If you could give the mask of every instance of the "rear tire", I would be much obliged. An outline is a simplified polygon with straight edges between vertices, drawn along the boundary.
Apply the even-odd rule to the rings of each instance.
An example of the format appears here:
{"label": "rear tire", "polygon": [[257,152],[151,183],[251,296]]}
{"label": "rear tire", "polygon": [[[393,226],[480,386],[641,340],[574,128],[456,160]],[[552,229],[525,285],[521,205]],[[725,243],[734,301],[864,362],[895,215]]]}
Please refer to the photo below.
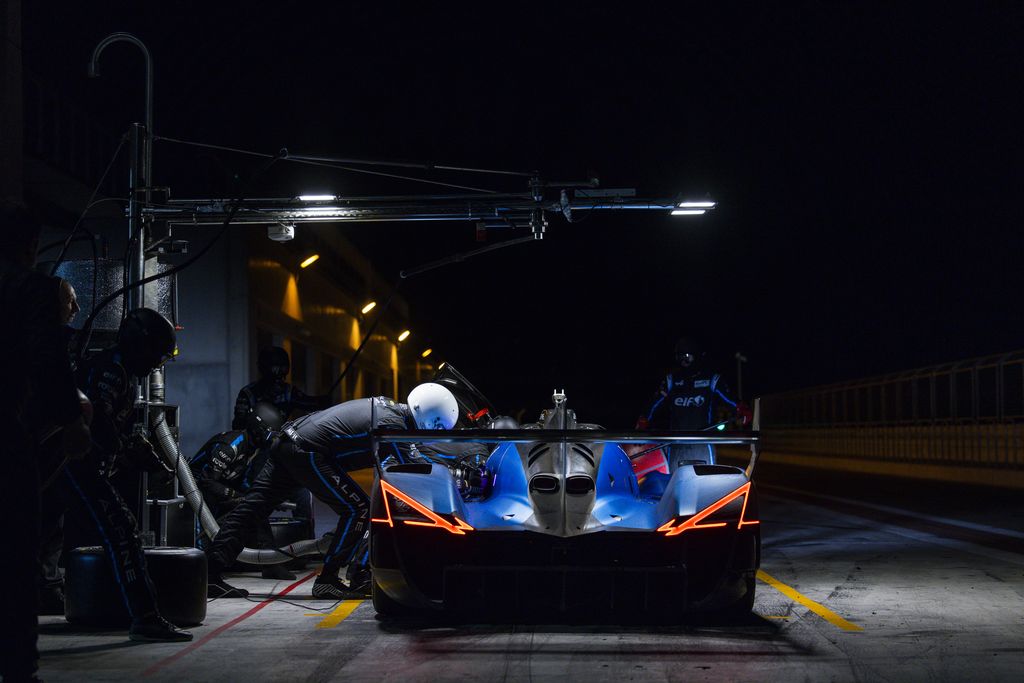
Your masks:
{"label": "rear tire", "polygon": [[745,578],[746,590],[744,596],[740,598],[730,605],[715,612],[715,617],[726,622],[735,622],[747,619],[750,615],[754,605],[756,586],[756,581],[753,577]]}
{"label": "rear tire", "polygon": [[408,616],[415,614],[415,610],[400,603],[390,598],[378,584],[376,580],[372,580],[371,593],[372,604],[377,614],[383,617],[397,617]]}

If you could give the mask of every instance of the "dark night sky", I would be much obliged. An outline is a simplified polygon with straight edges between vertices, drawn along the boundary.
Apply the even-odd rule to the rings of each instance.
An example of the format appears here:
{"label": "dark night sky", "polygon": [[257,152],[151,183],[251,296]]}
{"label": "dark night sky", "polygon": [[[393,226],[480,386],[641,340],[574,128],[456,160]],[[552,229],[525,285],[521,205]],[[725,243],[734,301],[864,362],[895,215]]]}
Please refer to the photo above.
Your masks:
{"label": "dark night sky", "polygon": [[[703,220],[674,219],[663,215],[598,214],[577,225],[554,222],[544,243],[510,250],[422,278],[407,291],[416,330],[503,406],[542,407],[551,388],[564,386],[581,417],[627,424],[658,380],[676,336],[685,330],[701,336],[732,380],[732,353],[740,348],[751,358],[744,380],[760,393],[878,373],[1024,346],[1021,300],[1022,79],[1024,4],[802,3],[704,7],[688,3],[510,3],[503,6],[365,2],[262,10],[250,3],[108,3],[101,9],[25,2],[26,66],[64,84],[71,96],[102,113],[113,131],[141,116],[141,69],[131,47],[113,46],[104,57],[104,79],[88,82],[83,73],[93,45],[110,31],[129,30],[147,42],[156,63],[156,129],[162,134],[252,149],[422,160],[499,168],[540,169],[548,178],[577,179],[595,170],[605,187],[634,186],[644,195],[713,196],[721,207]],[[385,273],[476,245],[471,225],[345,226]],[[224,169],[244,170],[246,162],[157,147],[155,181],[173,186],[176,197],[224,193]],[[282,196],[315,189],[344,193],[409,191],[409,185],[280,166],[262,180],[262,194]],[[451,175],[441,179],[518,190],[486,178]]]}

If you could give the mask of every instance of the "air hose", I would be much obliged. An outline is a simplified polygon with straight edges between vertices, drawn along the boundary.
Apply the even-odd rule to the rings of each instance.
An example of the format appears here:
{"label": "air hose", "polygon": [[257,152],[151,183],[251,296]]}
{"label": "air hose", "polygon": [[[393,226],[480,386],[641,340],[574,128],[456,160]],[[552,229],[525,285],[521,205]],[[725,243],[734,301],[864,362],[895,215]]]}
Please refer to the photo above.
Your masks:
{"label": "air hose", "polygon": [[[201,527],[211,540],[219,533],[219,526],[210,508],[205,502],[193,476],[187,459],[183,458],[168,424],[163,404],[165,392],[162,369],[157,369],[150,375],[150,393],[153,404],[152,430],[165,461],[175,472],[183,495],[198,517]],[[328,552],[332,540],[328,535],[320,539],[309,539],[276,549],[260,549],[244,548],[237,559],[241,562],[260,565],[281,564],[299,557],[322,556]]]}

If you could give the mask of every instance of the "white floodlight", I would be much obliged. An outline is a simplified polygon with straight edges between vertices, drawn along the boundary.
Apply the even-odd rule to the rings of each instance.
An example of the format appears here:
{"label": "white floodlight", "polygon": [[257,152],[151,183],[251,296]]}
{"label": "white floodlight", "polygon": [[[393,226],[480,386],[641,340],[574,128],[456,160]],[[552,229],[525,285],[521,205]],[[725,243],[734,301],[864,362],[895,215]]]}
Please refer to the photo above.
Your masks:
{"label": "white floodlight", "polygon": [[330,201],[334,201],[337,197],[333,195],[317,194],[311,194],[309,195],[301,195],[297,198],[301,201],[307,202]]}
{"label": "white floodlight", "polygon": [[685,209],[710,209],[715,208],[717,202],[711,201],[685,201],[678,204],[678,208]]}

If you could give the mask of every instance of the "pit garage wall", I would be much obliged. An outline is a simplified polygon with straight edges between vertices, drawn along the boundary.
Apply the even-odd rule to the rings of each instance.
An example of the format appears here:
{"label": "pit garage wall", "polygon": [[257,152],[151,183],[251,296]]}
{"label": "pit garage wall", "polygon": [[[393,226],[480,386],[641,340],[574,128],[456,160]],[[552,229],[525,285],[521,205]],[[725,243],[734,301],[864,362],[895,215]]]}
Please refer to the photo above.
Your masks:
{"label": "pit garage wall", "polygon": [[[179,356],[167,366],[168,401],[181,406],[181,443],[183,455],[190,456],[213,434],[229,429],[238,390],[256,378],[257,349],[273,344],[286,347],[292,356],[292,383],[310,394],[324,393],[353,354],[375,313],[362,317],[358,311],[368,300],[384,301],[391,285],[376,273],[367,259],[331,227],[305,226],[294,241],[283,244],[267,240],[265,228],[239,226],[231,230],[200,262],[178,275]],[[430,376],[433,366],[419,362],[419,346],[398,344],[397,334],[410,326],[408,307],[398,296],[335,398],[341,400],[376,395],[403,398],[420,376]],[[192,251],[199,249],[215,232],[215,228],[175,228],[175,238],[189,240]],[[309,253],[319,253],[322,259],[306,270],[297,266]]]}
{"label": "pit garage wall", "polygon": [[[248,236],[248,257],[251,327],[253,331],[253,349],[272,344],[284,346],[292,357],[291,381],[309,394],[325,393],[359,345],[363,336],[378,316],[392,284],[375,272],[369,260],[342,236],[336,226],[302,225],[294,241],[282,244],[268,240],[264,232],[251,231]],[[401,331],[410,327],[407,305],[401,297],[396,297],[334,398],[341,400],[377,395],[403,397],[415,380],[419,346],[400,344],[396,339]],[[318,254],[320,259],[304,270],[299,265],[309,254]],[[378,301],[378,308],[363,316],[359,311],[369,301]]]}
{"label": "pit garage wall", "polygon": [[[183,456],[191,457],[210,436],[230,428],[234,402],[239,389],[249,382],[250,330],[246,238],[242,230],[231,230],[194,266],[182,272],[178,278],[178,322],[184,329],[178,331],[179,356],[167,365],[167,401],[181,407],[181,444]],[[209,228],[177,228],[175,238],[190,240],[191,249],[196,250],[214,234]]]}
{"label": "pit garage wall", "polygon": [[[773,464],[1024,489],[1024,350],[761,398],[764,467]],[[722,461],[746,461],[750,453],[730,447],[721,451]]]}

